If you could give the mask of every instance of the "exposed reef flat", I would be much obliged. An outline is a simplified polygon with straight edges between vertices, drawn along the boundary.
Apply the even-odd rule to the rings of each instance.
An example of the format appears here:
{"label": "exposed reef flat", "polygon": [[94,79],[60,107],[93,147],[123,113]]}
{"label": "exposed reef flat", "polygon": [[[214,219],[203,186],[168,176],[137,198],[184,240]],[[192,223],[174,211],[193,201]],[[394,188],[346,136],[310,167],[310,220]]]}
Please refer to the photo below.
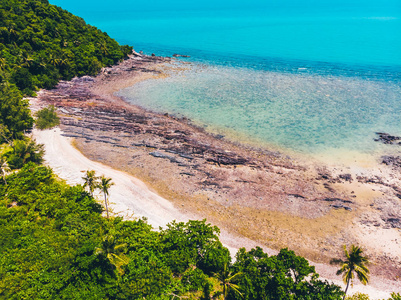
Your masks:
{"label": "exposed reef flat", "polygon": [[[76,78],[69,82],[61,82],[55,89],[40,92],[34,108],[51,104],[56,106],[61,117],[61,128],[65,135],[75,139],[75,146],[90,159],[130,173],[148,183],[151,188],[170,201],[182,211],[197,215],[234,234],[246,237],[262,245],[275,249],[287,247],[316,262],[328,263],[331,258],[341,256],[342,245],[352,243],[361,245],[372,259],[371,272],[375,279],[372,284],[385,284],[388,289],[401,284],[401,233],[401,199],[400,169],[397,164],[378,161],[377,165],[367,167],[336,165],[325,165],[321,162],[298,159],[279,152],[242,145],[208,133],[191,124],[190,120],[162,114],[156,114],[128,104],[112,94],[118,90],[143,80],[165,76],[163,70],[172,66],[164,63],[170,59],[156,57],[134,56],[115,67],[105,69],[96,77]],[[324,268],[317,269],[322,276],[332,279],[337,277]]]}

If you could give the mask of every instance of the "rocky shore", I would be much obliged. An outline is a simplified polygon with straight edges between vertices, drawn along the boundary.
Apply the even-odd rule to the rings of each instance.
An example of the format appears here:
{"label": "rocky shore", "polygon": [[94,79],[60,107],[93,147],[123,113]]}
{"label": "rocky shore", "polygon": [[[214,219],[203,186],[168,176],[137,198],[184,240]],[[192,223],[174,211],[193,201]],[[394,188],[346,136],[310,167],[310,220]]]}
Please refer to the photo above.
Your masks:
{"label": "rocky shore", "polygon": [[[164,77],[163,69],[172,67],[166,65],[171,59],[136,55],[115,67],[105,69],[96,77],[76,78],[69,82],[62,81],[54,90],[40,91],[33,110],[52,104],[56,106],[61,119],[61,128],[65,136],[74,138],[74,145],[88,158],[129,173],[146,182],[150,188],[169,200],[184,213],[194,214],[234,234],[248,238],[263,246],[275,249],[287,247],[314,261],[328,263],[330,259],[342,256],[342,245],[354,243],[363,246],[374,263],[371,267],[372,276],[401,285],[401,183],[400,164],[396,157],[384,159],[374,168],[364,168],[345,166],[330,166],[314,161],[300,160],[279,152],[242,145],[211,134],[191,124],[190,120],[150,112],[128,104],[112,94],[120,89],[134,84],[142,80]],[[380,140],[386,139],[386,135],[379,135]],[[391,142],[399,141],[390,137]],[[327,278],[331,274],[322,274]]]}

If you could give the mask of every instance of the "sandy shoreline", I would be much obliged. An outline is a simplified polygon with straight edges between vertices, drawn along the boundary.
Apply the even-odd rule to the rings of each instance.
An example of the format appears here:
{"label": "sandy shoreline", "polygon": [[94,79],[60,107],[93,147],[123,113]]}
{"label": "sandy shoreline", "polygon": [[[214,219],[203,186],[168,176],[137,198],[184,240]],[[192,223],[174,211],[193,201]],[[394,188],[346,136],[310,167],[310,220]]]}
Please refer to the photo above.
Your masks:
{"label": "sandy shoreline", "polygon": [[[393,170],[384,167],[379,170],[334,168],[320,165],[312,167],[268,151],[261,152],[218,139],[173,117],[154,114],[129,105],[112,95],[115,91],[147,78],[158,76],[160,67],[151,62],[141,62],[137,64],[135,68],[120,66],[121,72],[114,72],[115,68],[108,70],[96,78],[71,84],[63,83],[65,88],[41,93],[33,106],[38,107],[51,103],[57,106],[62,117],[62,129],[67,136],[74,137],[75,146],[91,160],[80,162],[67,160],[68,153],[73,152],[77,160],[78,154],[72,151],[46,159],[60,177],[65,179],[82,177],[83,165],[99,168],[99,173],[114,172],[106,175],[120,182],[127,190],[110,202],[115,202],[114,211],[130,214],[149,216],[149,224],[159,226],[161,220],[167,223],[173,219],[204,218],[219,226],[234,248],[239,244],[250,247],[256,244],[275,249],[286,246],[315,261],[327,262],[328,258],[340,256],[342,244],[357,243],[365,247],[376,263],[387,263],[384,267],[373,266],[372,286],[358,288],[356,284],[351,292],[359,290],[369,294],[376,299],[388,297],[390,291],[396,291],[400,286],[400,229],[389,226],[388,220],[391,215],[399,216],[399,199],[395,196],[399,175],[389,175]],[[47,151],[51,147],[68,149],[67,138],[56,131],[52,138],[38,136],[38,142],[45,142]],[[335,279],[335,268],[320,263],[316,269],[324,278]],[[77,167],[68,174],[64,174],[63,160]],[[150,188],[132,179],[127,172],[145,181]],[[130,194],[140,201],[133,204],[131,200],[120,201]],[[343,172],[351,173],[352,181],[342,178]],[[244,236],[245,244],[238,243],[237,236]],[[103,165],[107,165],[127,173],[115,171]],[[145,206],[153,201],[159,206]],[[378,240],[377,246],[371,244],[372,239]],[[102,163],[95,166],[91,159]],[[380,180],[369,180],[376,177],[381,174]],[[367,178],[357,179],[357,175]],[[380,279],[384,274],[388,279]],[[159,213],[153,216],[149,212]]]}

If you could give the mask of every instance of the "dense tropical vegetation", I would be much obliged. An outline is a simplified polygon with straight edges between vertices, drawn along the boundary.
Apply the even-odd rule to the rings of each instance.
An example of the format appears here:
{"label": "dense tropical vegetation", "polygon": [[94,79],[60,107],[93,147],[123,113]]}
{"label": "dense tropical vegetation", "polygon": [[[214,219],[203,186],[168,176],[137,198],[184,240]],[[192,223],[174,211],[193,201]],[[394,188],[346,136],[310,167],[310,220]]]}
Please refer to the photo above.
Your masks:
{"label": "dense tropical vegetation", "polygon": [[94,75],[98,73],[102,67],[114,64],[123,59],[132,51],[132,47],[126,46],[121,46],[107,35],[96,28],[85,23],[83,19],[75,16],[59,7],[49,4],[47,0],[1,0],[0,5],[0,80],[9,81],[17,86],[23,94],[31,94],[38,88],[51,88],[61,79],[70,79],[75,76]]}
{"label": "dense tropical vegetation", "polygon": [[[337,286],[318,279],[318,275],[308,261],[287,249],[282,249],[278,255],[269,256],[260,248],[247,251],[241,247],[236,256],[236,261],[232,263],[229,251],[218,241],[219,229],[204,221],[172,222],[165,228],[155,232],[144,219],[131,221],[112,216],[108,218],[102,217],[103,207],[80,185],[72,187],[56,179],[50,168],[31,163],[25,164],[19,171],[6,175],[7,183],[0,177],[0,299],[173,299],[177,296],[189,299],[341,299],[345,293]],[[393,299],[398,299],[399,295],[394,294]]]}
{"label": "dense tropical vegetation", "polygon": [[[1,0],[0,5],[0,255],[0,299],[211,299],[340,299],[345,295],[338,286],[318,279],[318,275],[308,261],[287,249],[282,249],[278,255],[269,256],[260,248],[250,250],[240,249],[233,264],[228,250],[219,241],[219,229],[204,221],[172,222],[165,228],[155,232],[145,219],[130,221],[112,215],[107,218],[102,217],[103,208],[94,197],[94,189],[102,188],[106,205],[111,179],[97,177],[93,171],[88,171],[83,179],[84,184],[71,187],[56,178],[51,169],[42,166],[43,147],[26,136],[34,124],[26,101],[21,96],[33,94],[38,88],[52,88],[59,79],[69,79],[75,76],[95,74],[104,66],[113,64],[124,58],[133,48],[119,45],[105,34],[69,13],[43,0]],[[45,128],[57,125],[58,121],[54,108],[50,107],[36,114],[38,127]],[[392,299],[400,299],[399,294],[394,294]]]}
{"label": "dense tropical vegetation", "polygon": [[[218,240],[219,229],[203,221],[190,221],[186,223],[171,222],[165,229],[155,232],[145,220],[127,221],[113,217],[108,219],[101,216],[102,206],[81,186],[71,187],[57,180],[49,168],[28,162],[22,169],[7,176],[7,185],[2,180],[0,187],[0,299],[144,299],[170,299],[175,295],[187,296],[191,299],[198,299],[203,296],[204,286],[209,285],[209,296],[221,293],[229,299],[240,299],[241,295],[230,288],[230,284],[237,284],[244,299],[339,299],[343,294],[338,287],[317,280],[315,271],[304,259],[284,248],[279,255],[268,257],[260,248],[247,252],[242,248],[237,255],[237,260],[233,265],[228,251]],[[238,276],[226,275],[233,271]]]}

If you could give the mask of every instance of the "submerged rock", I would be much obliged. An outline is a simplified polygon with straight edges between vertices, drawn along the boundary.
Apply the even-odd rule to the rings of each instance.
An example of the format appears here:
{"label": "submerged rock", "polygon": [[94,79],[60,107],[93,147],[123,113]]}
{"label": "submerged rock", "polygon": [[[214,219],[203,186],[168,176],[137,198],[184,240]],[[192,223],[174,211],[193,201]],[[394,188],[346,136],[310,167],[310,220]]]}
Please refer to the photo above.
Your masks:
{"label": "submerged rock", "polygon": [[179,57],[188,58],[191,56],[187,55],[175,54],[177,53],[173,54],[173,57]]}
{"label": "submerged rock", "polygon": [[378,138],[374,139],[375,141],[384,143],[385,144],[396,144],[401,145],[401,137],[397,136],[394,136],[387,133],[380,132],[376,132],[376,133],[378,136]]}

